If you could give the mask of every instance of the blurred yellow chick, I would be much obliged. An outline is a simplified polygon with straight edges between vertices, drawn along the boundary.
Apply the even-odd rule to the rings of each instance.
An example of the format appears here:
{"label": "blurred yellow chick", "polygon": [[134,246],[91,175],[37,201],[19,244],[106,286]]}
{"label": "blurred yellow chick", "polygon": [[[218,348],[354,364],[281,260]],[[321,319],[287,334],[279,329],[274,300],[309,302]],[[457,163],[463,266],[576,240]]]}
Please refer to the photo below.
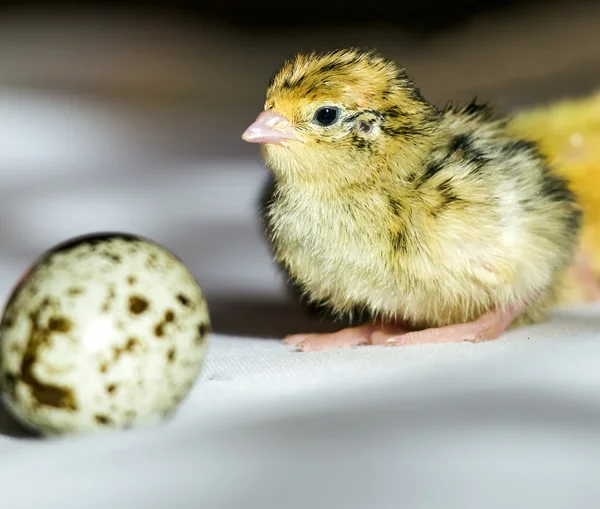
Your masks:
{"label": "blurred yellow chick", "polygon": [[560,174],[568,180],[571,188],[577,196],[584,212],[581,236],[582,249],[588,256],[595,276],[600,275],[600,90],[590,96],[577,99],[569,99],[519,112],[509,124],[509,129],[515,134],[535,141]]}
{"label": "blurred yellow chick", "polygon": [[378,54],[351,49],[299,56],[283,64],[270,83],[263,112],[242,136],[246,141],[261,144],[262,155],[272,177],[261,212],[274,257],[307,301],[342,316],[365,311],[373,320],[332,334],[295,334],[284,341],[304,351],[372,344],[398,345],[435,342],[488,340],[497,338],[507,327],[542,321],[552,306],[574,296],[576,278],[587,278],[586,260],[582,257],[576,265],[582,211],[564,178],[551,167],[534,143],[510,132],[507,119],[497,115],[491,108],[474,102],[462,107],[438,108],[427,102],[402,68]]}

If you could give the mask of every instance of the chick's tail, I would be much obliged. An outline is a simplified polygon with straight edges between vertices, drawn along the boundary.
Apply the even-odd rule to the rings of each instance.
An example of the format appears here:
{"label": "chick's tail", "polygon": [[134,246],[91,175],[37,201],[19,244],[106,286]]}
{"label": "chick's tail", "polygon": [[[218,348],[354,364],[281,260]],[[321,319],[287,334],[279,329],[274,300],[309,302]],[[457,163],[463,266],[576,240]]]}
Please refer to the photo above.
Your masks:
{"label": "chick's tail", "polygon": [[583,227],[581,238],[581,249],[587,257],[596,278],[600,277],[600,89],[593,94],[583,98],[563,100],[517,113],[509,127],[512,132],[524,138],[537,141],[541,149],[550,160],[559,173],[569,181],[572,190],[578,197],[584,213]]}

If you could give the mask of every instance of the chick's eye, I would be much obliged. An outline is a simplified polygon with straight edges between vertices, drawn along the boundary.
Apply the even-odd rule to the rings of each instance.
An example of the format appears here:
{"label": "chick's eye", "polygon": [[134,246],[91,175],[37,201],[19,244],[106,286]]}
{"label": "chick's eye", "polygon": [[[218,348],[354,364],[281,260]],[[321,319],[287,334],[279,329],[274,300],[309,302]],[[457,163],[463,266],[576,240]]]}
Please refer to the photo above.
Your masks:
{"label": "chick's eye", "polygon": [[333,124],[337,121],[339,113],[339,109],[335,107],[322,107],[317,110],[315,114],[315,120],[319,125],[324,126],[329,126]]}

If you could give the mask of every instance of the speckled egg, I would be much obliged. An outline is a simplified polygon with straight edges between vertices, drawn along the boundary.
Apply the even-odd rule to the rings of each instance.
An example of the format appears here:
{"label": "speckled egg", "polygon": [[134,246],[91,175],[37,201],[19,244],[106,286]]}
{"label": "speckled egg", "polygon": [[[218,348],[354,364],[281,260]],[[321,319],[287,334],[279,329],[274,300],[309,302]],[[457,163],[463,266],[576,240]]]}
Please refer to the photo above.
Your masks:
{"label": "speckled egg", "polygon": [[171,253],[153,241],[137,236],[120,233],[102,233],[72,239],[47,251],[21,279],[7,302],[0,327],[0,375],[5,403],[14,416],[31,429],[45,435],[91,432],[101,430],[155,425],[174,412],[193,386],[204,363],[210,326],[209,312],[201,289],[185,265]]}

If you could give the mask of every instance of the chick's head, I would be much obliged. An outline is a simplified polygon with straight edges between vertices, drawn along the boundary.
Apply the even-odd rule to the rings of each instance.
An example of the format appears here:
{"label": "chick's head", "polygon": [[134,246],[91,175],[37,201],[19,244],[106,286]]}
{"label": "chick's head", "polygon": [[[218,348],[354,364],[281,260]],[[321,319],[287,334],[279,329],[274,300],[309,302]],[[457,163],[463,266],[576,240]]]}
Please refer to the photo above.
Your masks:
{"label": "chick's head", "polygon": [[282,65],[269,84],[263,111],[242,136],[247,142],[262,143],[263,157],[272,171],[280,176],[295,180],[322,181],[327,178],[342,185],[362,180],[394,154],[415,155],[427,137],[427,123],[435,111],[423,98],[406,74],[393,62],[373,53],[354,50],[341,50],[319,54],[300,55]]}

